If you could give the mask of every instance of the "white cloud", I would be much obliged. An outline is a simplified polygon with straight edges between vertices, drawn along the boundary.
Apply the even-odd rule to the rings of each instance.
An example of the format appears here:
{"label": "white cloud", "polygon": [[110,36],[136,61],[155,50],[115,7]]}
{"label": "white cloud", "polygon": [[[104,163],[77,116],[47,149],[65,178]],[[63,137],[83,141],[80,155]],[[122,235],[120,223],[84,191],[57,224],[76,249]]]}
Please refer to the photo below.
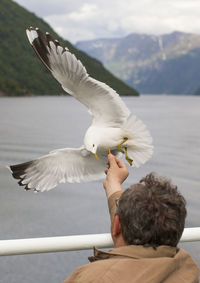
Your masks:
{"label": "white cloud", "polygon": [[68,14],[68,18],[73,21],[80,22],[90,20],[94,20],[94,19],[98,14],[97,6],[93,4],[85,3],[80,9],[79,11],[75,11]]}
{"label": "white cloud", "polygon": [[124,36],[133,32],[157,34],[169,33],[175,30],[190,32],[200,33],[200,0],[139,0],[86,0],[59,0],[55,1],[39,0],[15,0],[20,4],[22,4],[32,11],[46,20],[61,35],[65,38],[73,42],[95,38]]}
{"label": "white cloud", "polygon": [[69,12],[71,12],[77,9],[80,1],[73,0],[75,1],[69,0],[55,0],[57,1],[49,0],[13,0],[18,3],[22,6],[27,8],[29,11],[34,12],[38,15],[38,16],[43,17],[54,14],[58,14],[57,15]]}

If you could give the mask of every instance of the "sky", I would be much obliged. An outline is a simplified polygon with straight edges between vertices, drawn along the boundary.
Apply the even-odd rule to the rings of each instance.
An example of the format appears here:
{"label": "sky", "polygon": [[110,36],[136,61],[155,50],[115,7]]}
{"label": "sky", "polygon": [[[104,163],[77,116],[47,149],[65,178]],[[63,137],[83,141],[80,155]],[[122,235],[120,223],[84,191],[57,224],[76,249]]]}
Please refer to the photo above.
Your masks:
{"label": "sky", "polygon": [[169,33],[175,31],[180,31],[200,34],[200,0],[86,0],[88,1],[75,0],[14,0],[19,4],[43,19],[50,24],[55,31],[64,38],[74,43],[84,40],[89,40],[99,38],[104,38],[123,37],[131,33],[162,34]]}

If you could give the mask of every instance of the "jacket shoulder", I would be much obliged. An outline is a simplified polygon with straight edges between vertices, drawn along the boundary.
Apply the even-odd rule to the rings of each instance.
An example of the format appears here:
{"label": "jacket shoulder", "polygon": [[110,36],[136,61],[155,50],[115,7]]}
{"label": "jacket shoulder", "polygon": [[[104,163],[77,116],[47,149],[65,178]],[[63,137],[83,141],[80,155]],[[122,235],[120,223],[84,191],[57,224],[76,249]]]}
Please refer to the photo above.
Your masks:
{"label": "jacket shoulder", "polygon": [[[88,282],[99,283],[104,283],[108,282],[106,279],[106,271],[108,271],[112,266],[112,265],[116,263],[116,260],[108,259],[103,259],[105,260],[100,260],[81,266],[76,269],[63,283],[84,283]],[[112,282],[111,279],[109,282],[113,283]]]}

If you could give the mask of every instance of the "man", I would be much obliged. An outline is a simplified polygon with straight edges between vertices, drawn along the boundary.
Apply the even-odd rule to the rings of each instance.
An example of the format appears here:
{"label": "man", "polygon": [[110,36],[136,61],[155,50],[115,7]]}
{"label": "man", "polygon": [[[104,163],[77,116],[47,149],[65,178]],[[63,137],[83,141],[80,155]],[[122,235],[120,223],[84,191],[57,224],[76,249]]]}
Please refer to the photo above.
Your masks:
{"label": "man", "polygon": [[143,178],[140,182],[124,192],[121,185],[128,175],[128,170],[122,161],[110,154],[108,156],[108,169],[105,170],[106,176],[104,183],[104,187],[106,192],[111,220],[111,232],[115,248],[113,250],[106,252],[94,249],[94,256],[90,258],[91,263],[80,267],[72,273],[64,283],[84,283],[89,282],[108,283],[158,283],[162,282],[169,283],[195,283],[199,282],[199,268],[193,260],[184,250],[177,247],[177,245],[183,232],[186,214],[185,199],[169,181],[163,178],[158,178],[154,174],[150,174]]}

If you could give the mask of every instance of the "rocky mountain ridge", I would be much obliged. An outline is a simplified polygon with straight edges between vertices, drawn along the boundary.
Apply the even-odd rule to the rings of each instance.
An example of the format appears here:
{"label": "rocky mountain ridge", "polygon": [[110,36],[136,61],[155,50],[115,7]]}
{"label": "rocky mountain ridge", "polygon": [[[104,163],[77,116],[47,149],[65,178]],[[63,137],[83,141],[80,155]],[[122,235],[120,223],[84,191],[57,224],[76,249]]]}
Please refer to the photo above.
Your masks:
{"label": "rocky mountain ridge", "polygon": [[142,93],[191,94],[195,93],[200,86],[200,35],[175,31],[175,32],[169,34],[159,35],[136,34],[136,33],[131,34],[123,38],[101,39],[79,42],[76,45],[77,48],[102,61],[109,70],[122,79],[131,86],[135,87]]}

